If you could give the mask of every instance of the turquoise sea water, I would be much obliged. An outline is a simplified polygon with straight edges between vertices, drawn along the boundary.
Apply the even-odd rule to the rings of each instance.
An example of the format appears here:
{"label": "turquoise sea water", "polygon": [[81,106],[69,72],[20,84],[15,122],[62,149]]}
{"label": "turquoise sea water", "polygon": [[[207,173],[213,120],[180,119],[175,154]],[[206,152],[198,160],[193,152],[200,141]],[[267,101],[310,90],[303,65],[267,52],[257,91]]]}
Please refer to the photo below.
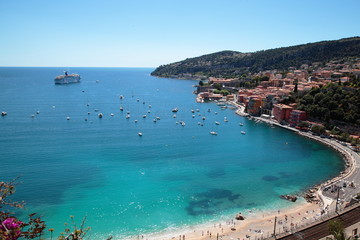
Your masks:
{"label": "turquoise sea water", "polygon": [[[92,236],[96,239],[110,235],[122,239],[128,236],[197,224],[221,218],[248,209],[265,209],[289,206],[289,202],[280,199],[278,195],[297,193],[338,174],[343,168],[341,157],[334,151],[318,143],[301,137],[287,130],[256,123],[236,115],[233,110],[222,110],[214,103],[196,103],[192,92],[197,81],[156,78],[149,76],[152,69],[132,68],[0,68],[0,111],[6,111],[8,115],[0,118],[0,180],[7,181],[19,176],[22,184],[18,185],[16,197],[26,201],[28,211],[41,213],[49,228],[53,227],[57,233],[64,229],[63,222],[69,222],[69,216],[74,214],[76,222],[81,222],[83,216],[87,217],[86,225],[92,228]],[[82,78],[82,83],[66,85],[54,85],[53,78],[64,70],[79,73]],[[171,110],[175,107],[180,108],[175,119]],[[190,109],[199,109],[194,119]],[[125,119],[126,111],[130,111],[131,119]],[[218,136],[210,135],[209,131],[216,131]],[[182,126],[175,121],[184,121],[186,126]],[[105,116],[101,119],[96,115],[100,112]],[[158,116],[161,120],[154,123],[153,119]],[[142,132],[143,136],[139,137],[137,132]],[[124,111],[118,110],[122,104]],[[215,125],[215,121],[219,121],[221,125]],[[247,131],[245,136],[239,131]],[[225,116],[229,121],[223,122]],[[198,122],[205,123],[201,127]]]}

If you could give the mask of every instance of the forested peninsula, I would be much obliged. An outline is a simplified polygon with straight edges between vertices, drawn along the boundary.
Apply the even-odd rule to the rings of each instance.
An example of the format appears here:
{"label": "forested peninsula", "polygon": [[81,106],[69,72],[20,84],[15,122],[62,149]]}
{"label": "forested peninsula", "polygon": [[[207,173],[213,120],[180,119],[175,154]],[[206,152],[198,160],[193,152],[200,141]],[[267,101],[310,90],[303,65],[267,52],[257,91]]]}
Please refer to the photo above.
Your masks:
{"label": "forested peninsula", "polygon": [[248,53],[243,53],[235,51],[223,51],[193,58],[189,58],[182,61],[159,66],[151,73],[153,76],[173,78],[183,78],[202,79],[210,77],[235,78],[250,74],[256,72],[275,69],[280,70],[287,71],[289,67],[299,68],[303,64],[323,63],[328,62],[334,59],[345,59],[349,57],[360,57],[360,36],[331,41],[324,41],[299,45],[295,46],[278,48]]}

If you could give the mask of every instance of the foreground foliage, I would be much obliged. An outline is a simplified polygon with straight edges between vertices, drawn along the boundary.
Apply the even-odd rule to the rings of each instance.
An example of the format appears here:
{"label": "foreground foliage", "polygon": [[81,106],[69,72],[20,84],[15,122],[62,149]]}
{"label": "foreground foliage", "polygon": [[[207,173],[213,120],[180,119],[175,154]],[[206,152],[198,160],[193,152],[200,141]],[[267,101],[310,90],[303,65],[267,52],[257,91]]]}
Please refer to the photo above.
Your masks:
{"label": "foreground foliage", "polygon": [[[9,182],[0,182],[0,240],[34,239],[36,238],[40,239],[45,233],[46,224],[40,217],[36,217],[35,213],[30,214],[26,220],[20,219],[10,210],[13,209],[19,209],[24,208],[24,203],[20,202],[12,201],[10,197],[15,193],[16,180]],[[71,220],[71,225],[65,224],[65,229],[57,239],[60,240],[83,240],[84,238],[90,230],[90,227],[85,228],[84,225],[86,219],[85,217],[79,228],[77,226],[74,220],[74,216],[70,216]],[[49,228],[48,231],[50,231],[51,239],[53,239],[53,228]],[[107,238],[107,240],[110,240],[112,237]]]}
{"label": "foreground foliage", "polygon": [[341,221],[336,219],[335,220],[331,220],[329,223],[329,231],[332,236],[333,237],[328,237],[325,239],[330,240],[350,240],[354,239],[351,237],[347,237],[346,233]]}
{"label": "foreground foliage", "polygon": [[43,233],[46,226],[39,216],[37,218],[35,213],[29,215],[27,220],[20,220],[9,210],[12,208],[23,208],[25,203],[12,201],[9,197],[15,193],[15,181],[10,182],[0,182],[0,240],[15,240],[20,238],[25,239],[33,239],[41,236]]}

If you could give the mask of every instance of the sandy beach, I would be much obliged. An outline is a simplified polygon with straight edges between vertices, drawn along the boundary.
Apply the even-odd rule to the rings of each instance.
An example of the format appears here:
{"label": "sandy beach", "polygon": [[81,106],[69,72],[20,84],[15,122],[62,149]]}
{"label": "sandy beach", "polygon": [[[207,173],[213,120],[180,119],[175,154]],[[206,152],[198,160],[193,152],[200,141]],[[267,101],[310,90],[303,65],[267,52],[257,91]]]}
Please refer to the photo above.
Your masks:
{"label": "sandy beach", "polygon": [[[164,240],[185,240],[222,239],[220,240],[231,239],[239,240],[248,239],[261,239],[271,237],[274,233],[278,234],[296,231],[316,221],[320,221],[333,213],[335,209],[336,202],[332,199],[327,197],[322,194],[321,188],[337,182],[352,174],[356,168],[357,164],[349,149],[335,142],[305,133],[300,133],[300,135],[310,138],[323,143],[333,148],[342,154],[345,162],[345,170],[336,177],[323,183],[319,186],[316,186],[319,203],[308,203],[302,198],[291,206],[285,209],[276,209],[269,211],[261,211],[255,212],[249,211],[241,213],[245,220],[236,220],[235,215],[231,218],[225,221],[214,222],[206,224],[188,227],[187,229],[172,232],[168,232],[146,235],[140,235],[133,239]],[[243,112],[239,107],[238,114],[243,116]],[[281,127],[285,127],[279,124],[275,124]],[[266,119],[259,119],[266,122]],[[298,131],[294,129],[288,129],[293,130]]]}
{"label": "sandy beach", "polygon": [[[142,235],[132,239],[165,240],[172,240],[177,239],[181,240],[185,239],[190,240],[219,239],[258,239],[271,237],[274,232],[274,227],[277,234],[291,231],[315,221],[321,219],[324,207],[317,204],[309,203],[301,200],[299,203],[295,203],[289,208],[270,211],[248,212],[241,213],[245,218],[245,220],[235,220],[235,216],[227,221],[222,221],[201,225],[193,226],[181,231],[160,234]],[[333,201],[328,208],[329,209],[333,208]],[[275,223],[275,216],[276,218],[276,226]]]}

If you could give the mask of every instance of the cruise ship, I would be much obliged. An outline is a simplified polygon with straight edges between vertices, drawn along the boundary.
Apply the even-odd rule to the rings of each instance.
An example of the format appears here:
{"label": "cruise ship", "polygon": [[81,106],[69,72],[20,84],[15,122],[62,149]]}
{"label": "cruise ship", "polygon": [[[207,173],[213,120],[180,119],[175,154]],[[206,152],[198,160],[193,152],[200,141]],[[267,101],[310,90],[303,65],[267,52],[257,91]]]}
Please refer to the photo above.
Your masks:
{"label": "cruise ship", "polygon": [[60,75],[56,77],[55,76],[54,82],[55,80],[55,84],[63,84],[76,83],[80,82],[80,75],[78,74],[68,74],[67,70],[66,72],[65,70],[64,75]]}

